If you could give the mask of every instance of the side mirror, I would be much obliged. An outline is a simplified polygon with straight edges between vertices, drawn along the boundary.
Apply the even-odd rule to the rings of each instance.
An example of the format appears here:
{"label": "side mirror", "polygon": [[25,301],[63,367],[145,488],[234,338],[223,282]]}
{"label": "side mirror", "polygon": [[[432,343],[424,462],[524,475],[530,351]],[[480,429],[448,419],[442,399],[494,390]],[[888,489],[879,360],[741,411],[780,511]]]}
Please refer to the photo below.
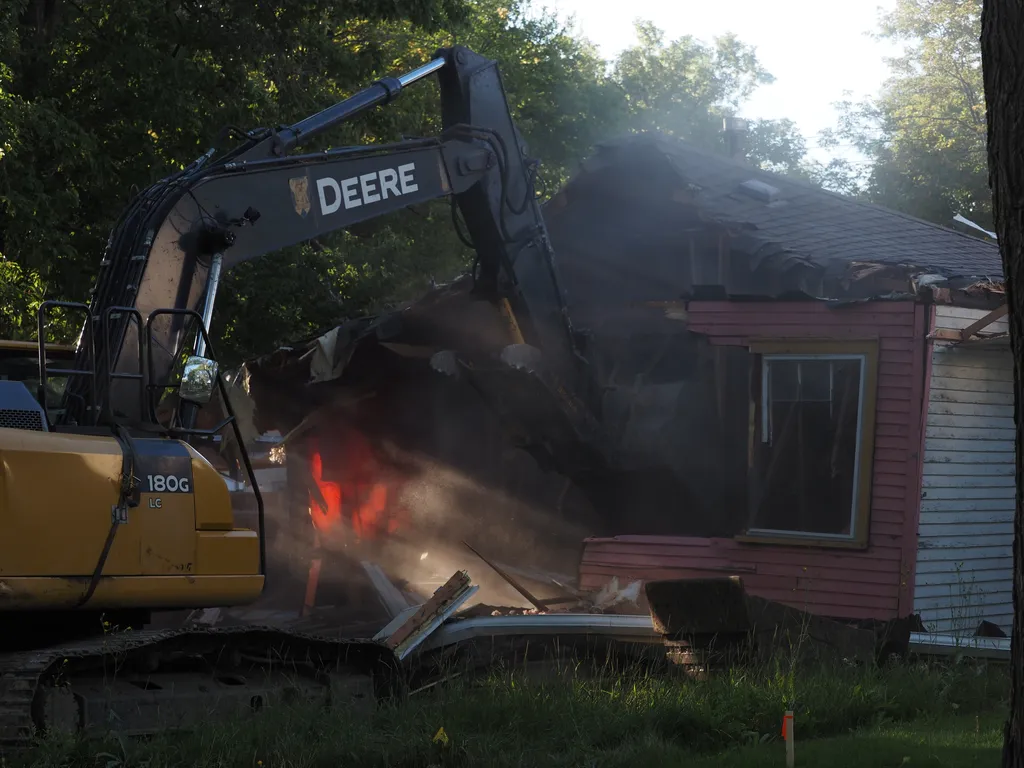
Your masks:
{"label": "side mirror", "polygon": [[191,356],[186,360],[179,388],[179,395],[182,400],[200,405],[208,403],[212,396],[217,383],[218,369],[218,363],[205,357]]}

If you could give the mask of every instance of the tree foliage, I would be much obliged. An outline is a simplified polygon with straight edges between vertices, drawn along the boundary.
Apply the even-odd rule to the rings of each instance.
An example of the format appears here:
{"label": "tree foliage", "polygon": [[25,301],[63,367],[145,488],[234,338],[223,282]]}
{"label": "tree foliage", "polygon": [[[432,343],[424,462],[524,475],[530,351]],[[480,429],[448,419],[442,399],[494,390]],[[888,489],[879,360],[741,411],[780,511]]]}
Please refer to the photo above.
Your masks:
{"label": "tree foliage", "polygon": [[336,100],[338,94],[389,65],[392,51],[378,33],[379,26],[404,21],[430,31],[464,21],[467,10],[460,0],[406,0],[385,4],[364,0],[343,4],[314,0],[256,5],[230,0],[209,3],[106,0],[85,5],[34,0],[7,4],[3,24],[5,82],[0,125],[8,126],[6,155],[0,168],[0,253],[17,260],[26,280],[40,281],[60,296],[85,299],[111,224],[135,190],[186,164],[206,150],[221,126],[274,125],[314,111]]}
{"label": "tree foliage", "polygon": [[[829,138],[832,142],[849,141],[868,157],[871,166],[861,180],[868,198],[883,205],[946,225],[959,212],[990,230],[992,224],[985,151],[985,108],[979,37],[982,0],[898,0],[894,10],[883,17],[877,37],[903,44],[904,54],[890,61],[891,76],[877,99],[861,103],[845,102],[840,105],[842,117],[839,128]],[[835,174],[836,185],[850,184],[853,169],[847,165],[846,174]]]}
{"label": "tree foliage", "polygon": [[[657,128],[720,151],[722,117],[734,114],[757,86],[771,81],[752,49],[730,35],[707,44],[685,37],[668,43],[651,23],[637,24],[639,41],[609,66],[590,44],[549,15],[533,11],[528,0],[357,0],[344,4],[319,0],[291,0],[255,6],[235,0],[99,0],[87,4],[44,0],[15,0],[0,12],[0,259],[0,335],[31,337],[34,308],[47,296],[85,300],[111,225],[134,192],[200,156],[209,146],[230,147],[224,127],[250,128],[292,123],[343,98],[380,77],[423,64],[437,48],[457,42],[499,61],[512,112],[532,154],[541,159],[540,192],[553,194],[598,141],[624,131]],[[341,320],[412,296],[432,279],[445,280],[466,266],[471,256],[457,238],[445,203],[417,207],[238,267],[222,283],[213,330],[230,357],[253,355],[318,331]],[[323,145],[368,144],[439,133],[441,125],[436,84],[427,81],[406,90],[395,103],[354,120],[324,137]],[[799,173],[805,145],[788,121],[755,121],[750,128],[750,159],[773,169]]]}
{"label": "tree foliage", "polygon": [[[735,35],[726,35],[706,44],[688,35],[666,43],[662,31],[649,22],[636,23],[637,45],[624,50],[614,65],[614,79],[624,95],[632,129],[655,130],[679,136],[710,149],[726,152],[722,132],[723,118],[735,115],[757,87],[772,83],[775,78],[762,67],[753,48],[743,43]],[[803,173],[802,163],[806,150],[805,142],[791,121],[754,120],[748,127],[747,157],[767,169],[788,173]]]}

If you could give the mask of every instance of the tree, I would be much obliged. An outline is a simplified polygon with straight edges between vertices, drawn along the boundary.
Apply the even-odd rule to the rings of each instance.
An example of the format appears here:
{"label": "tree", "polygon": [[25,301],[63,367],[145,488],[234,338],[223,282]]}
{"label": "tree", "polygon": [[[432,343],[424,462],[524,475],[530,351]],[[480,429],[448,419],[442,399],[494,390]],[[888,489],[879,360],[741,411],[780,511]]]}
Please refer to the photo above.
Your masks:
{"label": "tree", "polygon": [[[529,17],[525,2],[410,0],[380,5],[372,0],[343,4],[314,0],[292,0],[259,8],[233,0],[210,3],[109,0],[77,6],[22,0],[0,10],[0,41],[5,43],[0,64],[0,251],[10,269],[0,270],[0,298],[15,298],[0,315],[3,335],[32,335],[31,312],[44,296],[85,299],[109,229],[134,188],[141,188],[203,153],[221,126],[251,127],[289,123],[329,105],[379,77],[422,64],[439,47],[457,40],[501,61],[513,111],[544,165],[543,182],[553,190],[563,181],[568,168],[604,132],[604,114],[614,121],[618,99],[593,48],[569,35],[549,17]],[[453,233],[447,208],[435,204],[362,228],[363,238],[347,232],[243,266],[226,277],[214,330],[231,356],[251,355],[420,290],[433,275],[444,279],[466,263],[467,253]],[[407,91],[398,102],[334,130],[324,143],[374,143],[414,135],[437,135],[440,117],[435,86],[425,82]]]}
{"label": "tree", "polygon": [[[894,10],[882,18],[878,38],[904,44],[904,54],[890,61],[891,76],[877,99],[858,104],[842,102],[839,129],[825,134],[823,146],[848,140],[870,159],[870,168],[862,180],[866,196],[873,202],[948,226],[954,214],[961,213],[989,229],[991,218],[985,151],[985,116],[979,39],[981,0],[898,0]],[[838,165],[831,168],[832,184],[850,187],[861,175]]]}
{"label": "tree", "polygon": [[[385,4],[364,0],[340,4],[323,0],[291,0],[258,6],[238,0],[201,1],[105,0],[83,4],[45,0],[6,2],[0,12],[0,145],[0,254],[18,267],[1,274],[5,292],[33,296],[33,288],[64,298],[86,299],[110,227],[135,188],[143,187],[203,153],[223,125],[251,127],[289,122],[332,103],[355,84],[365,83],[393,59],[388,43],[377,35],[379,26],[403,21],[427,33],[464,23],[467,9],[462,0],[402,0]],[[361,139],[361,130],[355,127],[339,138]],[[18,334],[25,324],[11,323],[3,333]]]}
{"label": "tree", "polygon": [[[534,12],[528,0],[398,0],[392,3],[289,0],[253,8],[240,0],[98,0],[89,4],[43,0],[18,0],[0,8],[0,298],[0,336],[34,336],[33,311],[44,298],[86,299],[110,228],[132,193],[201,155],[210,145],[231,146],[222,126],[245,129],[291,123],[339,100],[380,77],[413,68],[428,59],[437,48],[459,42],[499,61],[511,110],[532,154],[541,160],[540,195],[554,193],[598,141],[629,129],[657,128],[721,150],[721,117],[734,113],[758,84],[770,81],[751,49],[731,36],[706,45],[687,37],[669,44],[652,24],[641,25],[641,44],[625,52],[611,71],[592,46],[547,14]],[[224,358],[245,358],[318,333],[347,317],[376,311],[421,292],[432,279],[446,280],[467,266],[472,256],[456,237],[445,202],[420,206],[242,265],[225,275],[212,330]],[[439,133],[441,127],[436,83],[420,82],[398,100],[335,129],[318,146],[376,143]],[[749,140],[751,158],[769,168],[795,171],[804,152],[802,140],[788,121],[754,121]],[[70,323],[54,330],[70,337],[78,329]]]}
{"label": "tree", "polygon": [[[610,73],[592,45],[572,34],[551,15],[534,13],[528,0],[474,0],[468,8],[468,20],[456,32],[457,41],[499,62],[512,114],[533,155],[541,160],[540,190],[542,197],[557,190],[599,141],[629,129],[663,131],[724,152],[721,135],[722,116],[734,114],[756,87],[773,79],[759,64],[753,50],[730,35],[708,46],[688,37],[665,44],[662,32],[647,22],[638,24],[639,44],[621,53]],[[216,330],[239,355],[248,355],[332,325],[344,316],[375,311],[417,294],[434,278],[442,281],[470,264],[472,257],[451,228],[449,209],[441,202],[378,220],[361,229],[364,237],[346,233],[324,239],[323,244],[294,249],[295,273],[290,277],[286,259],[265,260],[240,267],[228,276],[228,290],[218,312]],[[404,94],[396,104],[360,120],[364,133],[360,140],[397,140],[403,135],[436,135],[441,129],[436,85],[425,84]],[[753,121],[748,142],[750,159],[769,169],[801,174],[805,144],[791,121]],[[420,64],[438,46],[450,44],[453,37],[443,30],[429,36],[408,22],[377,24],[369,35],[393,53],[371,79]],[[307,299],[299,306],[283,303],[266,291],[266,285],[281,285],[283,281]]]}
{"label": "tree", "polygon": [[995,227],[1003,260],[1009,315],[1010,340],[1014,363],[1016,438],[1016,510],[1014,527],[1013,588],[1014,619],[1011,644],[1011,698],[1002,759],[1003,768],[1024,768],[1024,415],[1024,377],[1021,370],[1024,359],[1024,202],[1024,148],[1021,143],[1021,132],[1024,125],[1024,49],[1021,45],[1020,30],[1024,28],[1024,7],[1019,0],[984,0],[981,41],[984,92],[988,110],[987,140],[989,171]]}
{"label": "tree", "polygon": [[[735,115],[757,87],[774,81],[774,77],[762,67],[753,48],[743,43],[733,35],[727,35],[705,44],[688,35],[667,43],[662,31],[649,22],[637,22],[635,26],[638,43],[622,52],[614,64],[613,77],[625,95],[631,127],[637,130],[655,130],[678,136],[703,147],[724,152],[722,129],[723,117]],[[805,141],[791,121],[754,120],[750,123],[747,144],[747,158],[769,171],[807,175],[802,164],[806,151]]]}
{"label": "tree", "polygon": [[[378,219],[358,229],[360,234],[340,233],[324,239],[322,243],[293,249],[287,259],[279,255],[244,265],[228,275],[226,297],[219,305],[215,328],[237,356],[247,356],[317,332],[348,316],[378,311],[425,290],[431,280],[445,281],[470,265],[473,255],[456,236],[447,203],[440,201]],[[409,22],[376,25],[370,34],[391,52],[378,69],[368,73],[365,82],[422,64],[439,47],[457,42],[499,62],[511,112],[533,155],[541,159],[540,189],[553,194],[595,143],[621,129],[625,112],[620,93],[607,78],[604,63],[590,44],[573,36],[552,16],[533,14],[525,0],[476,0],[468,7],[466,20],[453,35],[441,29],[430,35]],[[357,120],[361,134],[355,141],[395,141],[406,135],[438,135],[442,129],[437,84],[428,81],[408,90],[393,104]],[[305,299],[300,303],[283,302],[266,290],[266,285],[280,285],[283,280]]]}

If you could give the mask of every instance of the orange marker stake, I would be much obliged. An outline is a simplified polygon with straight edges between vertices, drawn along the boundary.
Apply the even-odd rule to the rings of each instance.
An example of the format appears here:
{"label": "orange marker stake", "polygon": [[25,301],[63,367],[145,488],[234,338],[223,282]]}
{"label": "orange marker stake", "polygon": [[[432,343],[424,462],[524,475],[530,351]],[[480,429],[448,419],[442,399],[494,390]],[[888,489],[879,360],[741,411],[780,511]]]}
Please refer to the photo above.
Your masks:
{"label": "orange marker stake", "polygon": [[786,711],[783,722],[782,733],[782,737],[786,744],[786,762],[787,768],[794,768],[795,762],[795,745],[794,722],[794,716],[793,711]]}

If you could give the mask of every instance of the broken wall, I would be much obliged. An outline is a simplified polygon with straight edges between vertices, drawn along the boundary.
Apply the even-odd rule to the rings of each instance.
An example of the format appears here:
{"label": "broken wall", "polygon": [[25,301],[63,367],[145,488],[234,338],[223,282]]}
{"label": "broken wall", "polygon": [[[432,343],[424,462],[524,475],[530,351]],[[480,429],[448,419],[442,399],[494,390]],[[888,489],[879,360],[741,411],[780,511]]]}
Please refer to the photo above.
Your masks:
{"label": "broken wall", "polygon": [[[743,528],[751,525],[748,506],[746,524],[728,536],[663,536],[629,535],[588,539],[581,567],[581,584],[592,589],[612,578],[653,580],[728,574],[741,575],[750,593],[823,615],[839,618],[889,619],[909,614],[912,608],[912,579],[920,466],[922,393],[924,369],[924,307],[911,302],[873,302],[833,310],[822,302],[693,302],[688,305],[688,328],[705,335],[712,346],[741,349],[763,338],[844,342],[875,338],[878,345],[877,381],[873,409],[874,444],[870,463],[863,469],[870,481],[865,545],[810,537],[801,539],[743,536]],[[749,413],[750,401],[733,404]],[[734,476],[734,483],[749,482],[749,477]]]}

